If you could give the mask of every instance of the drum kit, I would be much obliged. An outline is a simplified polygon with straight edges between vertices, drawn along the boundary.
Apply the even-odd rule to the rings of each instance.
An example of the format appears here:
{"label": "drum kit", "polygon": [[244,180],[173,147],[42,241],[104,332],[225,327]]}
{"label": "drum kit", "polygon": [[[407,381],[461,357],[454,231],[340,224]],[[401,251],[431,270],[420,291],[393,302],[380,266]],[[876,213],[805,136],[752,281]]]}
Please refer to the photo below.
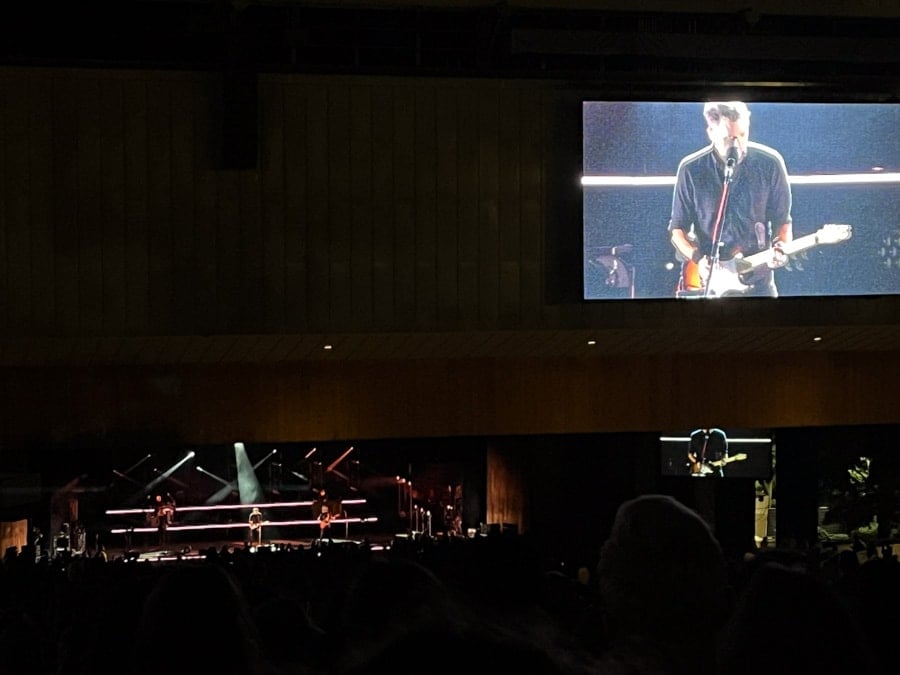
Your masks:
{"label": "drum kit", "polygon": [[632,252],[633,247],[630,243],[617,246],[605,246],[592,249],[587,259],[587,269],[588,291],[600,297],[609,296],[635,298],[635,270],[633,265],[627,263],[623,257]]}

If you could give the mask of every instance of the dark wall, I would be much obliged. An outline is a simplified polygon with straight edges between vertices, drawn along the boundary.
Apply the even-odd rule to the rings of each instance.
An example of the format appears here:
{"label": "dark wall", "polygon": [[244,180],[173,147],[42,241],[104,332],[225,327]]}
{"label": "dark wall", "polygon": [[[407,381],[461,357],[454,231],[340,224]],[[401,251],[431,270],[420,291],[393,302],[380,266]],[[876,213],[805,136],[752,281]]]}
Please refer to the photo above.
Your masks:
{"label": "dark wall", "polygon": [[[579,86],[548,80],[390,78],[263,74],[258,78],[258,161],[251,169],[221,168],[223,77],[214,72],[6,68],[0,72],[2,223],[0,292],[5,436],[12,441],[37,434],[55,438],[147,430],[192,442],[268,439],[298,439],[655,430],[688,426],[696,420],[680,398],[695,390],[697,373],[721,370],[703,395],[718,421],[740,427],[893,422],[897,359],[871,354],[795,353],[774,358],[761,346],[741,355],[741,382],[730,376],[732,357],[690,353],[675,356],[595,355],[582,359],[533,359],[337,361],[263,368],[201,344],[209,335],[241,336],[246,344],[269,344],[276,353],[280,335],[381,334],[496,331],[655,330],[664,325],[711,327],[868,325],[899,314],[892,298],[852,299],[837,303],[721,305],[708,313],[689,303],[616,306],[580,301]],[[107,347],[128,338],[128,350]]]}

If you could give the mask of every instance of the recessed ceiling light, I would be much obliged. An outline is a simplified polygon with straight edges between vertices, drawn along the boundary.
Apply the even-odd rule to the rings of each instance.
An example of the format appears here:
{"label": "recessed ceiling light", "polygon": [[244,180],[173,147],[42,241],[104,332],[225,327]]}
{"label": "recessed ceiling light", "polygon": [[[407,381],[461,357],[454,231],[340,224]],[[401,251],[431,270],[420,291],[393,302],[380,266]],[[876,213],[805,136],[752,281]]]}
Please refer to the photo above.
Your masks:
{"label": "recessed ceiling light", "polygon": [[822,341],[822,337],[820,336],[815,336],[813,339],[814,342],[818,342]]}
{"label": "recessed ceiling light", "polygon": [[588,340],[587,343],[588,345],[592,346],[596,345],[596,340]]}
{"label": "recessed ceiling light", "polygon": [[324,350],[332,350],[333,346],[330,344],[325,344],[323,347]]}

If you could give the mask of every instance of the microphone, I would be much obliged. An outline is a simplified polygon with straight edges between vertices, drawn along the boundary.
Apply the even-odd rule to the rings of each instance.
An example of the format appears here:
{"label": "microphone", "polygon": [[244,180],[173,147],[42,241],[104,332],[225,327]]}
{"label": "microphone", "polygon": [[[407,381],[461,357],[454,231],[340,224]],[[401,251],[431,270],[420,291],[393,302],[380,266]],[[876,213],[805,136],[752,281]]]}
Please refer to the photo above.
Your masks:
{"label": "microphone", "polygon": [[740,151],[736,143],[733,143],[728,149],[726,154],[725,173],[726,178],[730,179],[733,175],[735,168],[740,156]]}

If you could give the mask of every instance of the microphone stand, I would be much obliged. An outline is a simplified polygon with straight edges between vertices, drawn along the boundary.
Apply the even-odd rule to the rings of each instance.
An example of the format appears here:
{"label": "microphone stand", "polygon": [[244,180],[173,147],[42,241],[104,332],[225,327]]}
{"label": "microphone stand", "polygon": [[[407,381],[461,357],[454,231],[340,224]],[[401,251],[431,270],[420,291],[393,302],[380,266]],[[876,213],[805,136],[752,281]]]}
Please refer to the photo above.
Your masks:
{"label": "microphone stand", "polygon": [[721,246],[722,224],[727,205],[736,162],[733,158],[729,157],[726,164],[720,200],[715,222],[714,221],[713,232],[710,255],[710,265],[708,273],[703,285],[704,289],[703,296],[705,298],[709,296],[710,290],[710,281],[714,270],[719,263]]}

